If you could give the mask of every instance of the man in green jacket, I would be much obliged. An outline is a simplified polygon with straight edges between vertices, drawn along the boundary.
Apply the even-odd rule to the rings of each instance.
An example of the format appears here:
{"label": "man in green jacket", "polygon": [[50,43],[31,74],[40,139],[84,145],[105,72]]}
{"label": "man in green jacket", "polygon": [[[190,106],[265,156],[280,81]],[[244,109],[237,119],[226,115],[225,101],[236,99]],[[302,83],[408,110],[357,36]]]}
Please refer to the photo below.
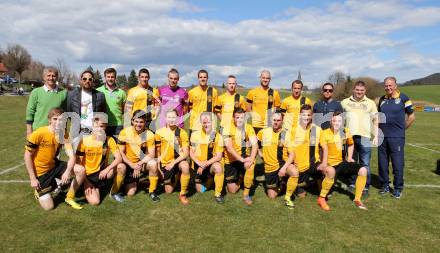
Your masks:
{"label": "man in green jacket", "polygon": [[46,67],[43,72],[44,86],[34,89],[31,93],[28,102],[26,110],[26,132],[28,137],[35,129],[40,127],[48,125],[48,112],[52,109],[58,107],[65,108],[67,92],[56,84],[58,77],[58,70],[52,67]]}

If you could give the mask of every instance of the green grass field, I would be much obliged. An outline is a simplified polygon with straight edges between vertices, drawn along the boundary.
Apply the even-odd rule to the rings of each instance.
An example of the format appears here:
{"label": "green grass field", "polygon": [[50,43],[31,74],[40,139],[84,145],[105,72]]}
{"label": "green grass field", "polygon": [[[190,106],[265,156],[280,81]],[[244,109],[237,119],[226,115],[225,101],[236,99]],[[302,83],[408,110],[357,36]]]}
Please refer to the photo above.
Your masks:
{"label": "green grass field", "polygon": [[[351,196],[336,191],[329,202],[333,209],[330,213],[321,211],[316,204],[316,196],[309,194],[305,200],[296,200],[296,208],[292,210],[285,209],[281,197],[273,201],[267,199],[261,187],[256,190],[255,203],[251,208],[243,205],[240,195],[227,195],[225,205],[219,205],[214,202],[212,191],[193,195],[189,206],[183,206],[178,202],[177,194],[163,195],[160,203],[152,204],[143,191],[123,204],[119,204],[106,197],[100,206],[94,207],[87,205],[80,211],[74,210],[62,203],[53,211],[45,212],[38,206],[28,182],[15,182],[28,179],[24,166],[18,166],[15,170],[5,171],[22,163],[25,130],[24,121],[24,110],[27,97],[1,97],[0,98],[0,116],[3,137],[0,146],[0,201],[2,209],[0,213],[0,247],[3,252],[64,252],[68,251],[107,252],[125,251],[146,252],[438,252],[440,240],[440,176],[433,173],[435,162],[440,156],[440,138],[437,127],[440,123],[440,113],[418,113],[416,123],[407,133],[407,142],[432,150],[406,145],[406,185],[433,185],[438,188],[418,187],[406,187],[402,200],[395,200],[389,196],[381,197],[373,186],[367,202],[368,211],[356,209],[351,202]],[[377,175],[377,157],[374,149],[372,163],[372,174]]]}
{"label": "green grass field", "polygon": [[433,104],[440,105],[440,85],[424,85],[420,86],[402,86],[398,88],[404,93],[408,95],[412,100],[419,101],[425,101],[429,103],[429,104]]}

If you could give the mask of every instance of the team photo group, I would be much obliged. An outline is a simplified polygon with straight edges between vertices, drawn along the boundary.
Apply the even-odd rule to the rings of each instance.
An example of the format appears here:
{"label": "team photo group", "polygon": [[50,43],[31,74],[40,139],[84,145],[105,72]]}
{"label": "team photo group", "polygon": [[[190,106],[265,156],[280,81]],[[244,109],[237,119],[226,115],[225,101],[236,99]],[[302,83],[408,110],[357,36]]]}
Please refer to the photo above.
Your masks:
{"label": "team photo group", "polygon": [[[260,71],[259,84],[242,97],[237,91],[237,78],[233,75],[225,77],[223,95],[208,82],[208,72],[200,69],[197,74],[198,84],[187,90],[179,86],[179,72],[175,69],[168,70],[167,84],[155,89],[149,82],[151,73],[145,68],[138,70],[138,85],[126,91],[116,85],[116,70],[110,67],[104,71],[105,84],[94,89],[95,78],[93,72],[86,70],[79,77],[80,87],[68,91],[57,85],[58,70],[48,66],[43,73],[44,85],[31,91],[26,110],[27,140],[24,153],[25,164],[36,199],[44,210],[52,210],[56,205],[55,200],[62,196],[65,203],[75,209],[82,209],[84,201],[80,202],[78,198],[84,196],[89,205],[98,205],[107,196],[121,204],[140,191],[146,191],[151,202],[158,202],[168,194],[178,190],[178,201],[184,205],[190,204],[192,195],[211,190],[214,201],[220,204],[227,202],[227,195],[241,192],[244,205],[252,205],[255,200],[254,192],[257,187],[262,186],[268,198],[275,199],[281,195],[286,208],[294,208],[294,200],[305,197],[310,192],[317,193],[317,206],[326,211],[331,210],[328,199],[337,180],[343,178],[353,199],[353,206],[365,210],[371,182],[370,162],[373,148],[377,146],[379,194],[400,199],[404,188],[404,160],[405,130],[416,120],[411,100],[398,90],[396,78],[391,76],[383,79],[384,94],[377,102],[366,96],[368,86],[360,79],[354,83],[351,96],[339,101],[334,98],[335,86],[331,83],[325,83],[320,86],[321,98],[313,103],[303,92],[303,81],[297,80],[283,87],[292,91],[282,100],[279,90],[270,87],[271,73],[267,70]],[[391,166],[394,177],[391,184],[389,173]]]}

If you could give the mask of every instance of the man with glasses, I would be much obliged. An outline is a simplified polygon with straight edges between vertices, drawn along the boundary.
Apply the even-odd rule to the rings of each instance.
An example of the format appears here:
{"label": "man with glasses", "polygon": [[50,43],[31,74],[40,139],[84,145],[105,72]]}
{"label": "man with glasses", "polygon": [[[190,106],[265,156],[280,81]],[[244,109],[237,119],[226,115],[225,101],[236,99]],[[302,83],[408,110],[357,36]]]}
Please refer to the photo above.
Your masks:
{"label": "man with glasses", "polygon": [[93,119],[94,113],[98,112],[107,113],[105,95],[93,88],[94,79],[93,72],[89,70],[86,70],[81,73],[80,78],[80,88],[70,91],[67,96],[67,101],[66,112],[74,112],[78,114],[80,118],[80,122],[81,132],[86,133],[91,133]]}
{"label": "man with glasses", "polygon": [[333,99],[334,85],[331,83],[325,83],[322,87],[322,99],[315,103],[313,107],[313,111],[314,117],[313,121],[324,130],[330,128],[330,122],[333,112],[344,112],[340,102]]}

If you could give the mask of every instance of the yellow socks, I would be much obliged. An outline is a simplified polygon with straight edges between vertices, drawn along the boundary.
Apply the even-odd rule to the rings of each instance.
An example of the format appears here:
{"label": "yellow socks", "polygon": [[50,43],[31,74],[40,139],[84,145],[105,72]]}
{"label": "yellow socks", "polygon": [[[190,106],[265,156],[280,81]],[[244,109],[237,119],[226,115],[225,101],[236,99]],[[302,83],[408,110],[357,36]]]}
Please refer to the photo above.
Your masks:
{"label": "yellow socks", "polygon": [[115,194],[119,192],[121,186],[122,186],[125,176],[126,175],[123,175],[117,174],[113,180],[113,184],[111,190],[111,194]]}
{"label": "yellow socks", "polygon": [[75,191],[71,188],[70,187],[66,195],[66,199],[73,200],[74,200],[75,196]]}
{"label": "yellow socks", "polygon": [[149,176],[149,182],[150,180],[149,189],[149,193],[153,193],[156,189],[157,188],[158,180],[159,179],[158,176]]}
{"label": "yellow socks", "polygon": [[250,188],[252,187],[254,178],[254,169],[252,168],[248,169],[246,169],[244,177],[244,187],[243,196],[249,196]]}
{"label": "yellow socks", "polygon": [[354,200],[361,200],[363,190],[364,190],[366,184],[367,178],[367,176],[359,176],[358,174],[355,184],[355,196]]}
{"label": "yellow socks", "polygon": [[321,190],[320,194],[320,198],[321,197],[325,198],[326,197],[328,193],[331,189],[334,183],[334,178],[331,179],[327,177],[326,176],[322,182]]}
{"label": "yellow socks", "polygon": [[287,182],[287,184],[285,198],[286,200],[290,200],[292,195],[294,192],[298,184],[298,177],[294,177],[290,176]]}
{"label": "yellow socks", "polygon": [[217,197],[221,196],[221,194],[223,187],[224,177],[224,173],[220,173],[222,174],[215,174],[214,178],[215,188],[215,196]]}
{"label": "yellow socks", "polygon": [[180,178],[181,190],[180,195],[185,195],[187,192],[188,187],[190,180],[190,174],[182,174]]}

